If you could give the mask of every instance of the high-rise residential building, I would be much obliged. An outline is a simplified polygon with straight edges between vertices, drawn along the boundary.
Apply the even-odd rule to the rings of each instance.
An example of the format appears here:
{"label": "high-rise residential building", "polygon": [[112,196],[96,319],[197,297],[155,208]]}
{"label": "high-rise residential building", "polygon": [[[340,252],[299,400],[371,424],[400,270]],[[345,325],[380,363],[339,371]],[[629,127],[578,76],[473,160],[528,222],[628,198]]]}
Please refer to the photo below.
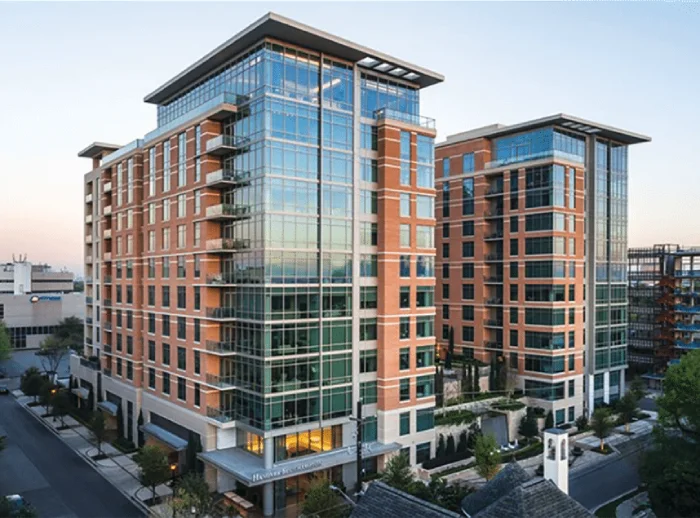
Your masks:
{"label": "high-rise residential building", "polygon": [[678,362],[683,352],[700,348],[700,247],[685,247],[675,244],[658,244],[651,247],[630,249],[628,254],[629,266],[629,363],[632,373],[641,375],[651,388],[660,388],[668,365]]}
{"label": "high-rise residential building", "polygon": [[434,121],[420,116],[420,90],[444,80],[441,75],[285,18],[269,13],[148,95],[144,101],[157,105],[158,128],[124,147],[95,143],[79,154],[93,159],[93,170],[86,175],[88,219],[86,258],[100,302],[101,373],[90,381],[104,397],[99,406],[107,415],[124,415],[126,437],[135,441],[138,433],[168,448],[172,462],[182,465],[187,442],[200,441],[206,477],[213,489],[224,493],[235,488],[267,516],[301,502],[312,478],[319,472],[350,487],[356,480],[356,404],[362,401],[362,456],[365,470],[375,469],[388,453],[404,449],[414,464],[434,454],[433,408],[434,404]]}
{"label": "high-rise residential building", "polygon": [[0,264],[0,321],[4,323],[9,334],[11,348],[19,349],[37,349],[45,339],[51,335],[60,321],[69,317],[83,318],[85,303],[83,293],[74,292],[73,272],[55,270],[46,264],[33,264],[24,257],[13,258],[12,262]]}
{"label": "high-rise residential building", "polygon": [[624,371],[627,365],[627,154],[629,145],[651,140],[647,137],[563,114],[508,126],[497,124],[450,136],[436,147],[437,233],[437,340],[445,348],[451,327],[454,331],[455,353],[501,366],[536,405],[553,411],[556,424],[568,423],[598,403],[615,400],[624,391]]}

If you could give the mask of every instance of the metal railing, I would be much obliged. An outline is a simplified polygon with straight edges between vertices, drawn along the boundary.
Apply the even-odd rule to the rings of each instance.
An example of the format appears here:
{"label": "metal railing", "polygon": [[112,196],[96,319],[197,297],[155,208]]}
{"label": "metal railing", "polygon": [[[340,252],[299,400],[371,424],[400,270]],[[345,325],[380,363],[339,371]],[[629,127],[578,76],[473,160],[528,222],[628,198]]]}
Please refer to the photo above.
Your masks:
{"label": "metal railing", "polygon": [[104,239],[111,239],[112,235],[112,230],[110,229],[105,229],[103,235]]}
{"label": "metal railing", "polygon": [[221,388],[234,388],[234,376],[222,376],[211,374],[206,374],[206,381],[209,385]]}
{"label": "metal railing", "polygon": [[103,299],[103,307],[107,308],[111,308],[112,307],[112,303],[111,299]]}
{"label": "metal railing", "polygon": [[111,354],[112,352],[112,346],[109,344],[103,344],[102,347],[103,352],[106,353]]}
{"label": "metal railing", "polygon": [[250,177],[250,172],[238,172],[228,169],[219,169],[206,175],[206,181],[207,185],[215,184],[220,182],[243,183],[249,181]]}
{"label": "metal railing", "polygon": [[206,142],[206,151],[211,152],[220,148],[227,148],[233,150],[237,150],[249,143],[249,139],[241,136],[227,135],[219,135]]}
{"label": "metal railing", "polygon": [[428,129],[435,130],[435,119],[418,115],[411,114],[388,108],[380,108],[374,112],[375,119],[380,120],[395,120]]}
{"label": "metal railing", "polygon": [[234,273],[218,273],[214,274],[207,275],[206,279],[206,283],[210,285],[218,285],[231,284],[235,283]]}
{"label": "metal railing", "polygon": [[250,211],[250,207],[246,205],[230,204],[220,204],[212,206],[206,208],[206,215],[208,218],[220,216],[243,217],[249,215]]}
{"label": "metal railing", "polygon": [[206,310],[206,317],[214,319],[227,319],[236,318],[236,309],[231,307],[207,307]]}
{"label": "metal railing", "polygon": [[93,300],[94,300],[92,296],[85,296],[86,304],[93,304]]}
{"label": "metal railing", "polygon": [[112,184],[110,180],[109,182],[105,182],[103,188],[104,193],[110,193],[112,189]]}
{"label": "metal railing", "polygon": [[231,353],[235,353],[235,347],[232,342],[220,341],[214,341],[208,340],[205,344],[206,350],[222,354]]}
{"label": "metal railing", "polygon": [[112,276],[110,275],[105,275],[103,278],[104,285],[105,284],[111,284],[112,282]]}
{"label": "metal railing", "polygon": [[112,206],[110,205],[108,205],[103,208],[103,214],[106,216],[108,216],[112,214]]}
{"label": "metal railing", "polygon": [[245,239],[219,238],[217,239],[207,240],[206,245],[206,249],[211,251],[216,250],[228,250],[232,251],[243,250],[250,248],[250,239]]}
{"label": "metal railing", "polygon": [[89,368],[93,370],[99,370],[100,368],[99,362],[82,357],[80,357],[80,362],[81,366],[83,366]]}
{"label": "metal railing", "polygon": [[111,332],[113,328],[112,323],[108,321],[104,321],[102,325],[103,329],[109,332]]}
{"label": "metal railing", "polygon": [[93,201],[93,195],[91,194],[87,194],[85,198],[85,202],[88,203],[92,203]]}
{"label": "metal railing", "polygon": [[207,417],[211,418],[224,423],[230,422],[234,420],[234,409],[223,409],[215,407],[207,407]]}
{"label": "metal railing", "polygon": [[91,214],[87,214],[89,215],[86,215],[85,220],[86,224],[91,224],[93,221],[93,216]]}

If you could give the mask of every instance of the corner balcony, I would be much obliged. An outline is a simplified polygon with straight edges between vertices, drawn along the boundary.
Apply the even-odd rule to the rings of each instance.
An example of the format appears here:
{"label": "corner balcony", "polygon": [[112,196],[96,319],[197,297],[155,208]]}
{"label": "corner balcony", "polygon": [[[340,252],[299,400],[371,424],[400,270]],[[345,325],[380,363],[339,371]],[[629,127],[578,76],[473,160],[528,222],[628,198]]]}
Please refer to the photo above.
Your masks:
{"label": "corner balcony", "polygon": [[206,310],[206,317],[210,319],[221,320],[228,320],[236,318],[235,312],[235,308],[229,307],[207,307]]}
{"label": "corner balcony", "polygon": [[93,258],[92,255],[89,255],[85,256],[85,262],[89,264],[91,264],[93,262]]}
{"label": "corner balcony", "polygon": [[207,340],[205,346],[206,350],[211,353],[219,355],[232,355],[236,354],[233,343],[226,341],[215,341]]}
{"label": "corner balcony", "polygon": [[107,285],[113,284],[112,283],[112,277],[109,275],[105,275],[103,278],[103,283]]}
{"label": "corner balcony", "polygon": [[93,218],[92,214],[87,214],[85,218],[85,223],[88,224],[92,224],[93,222]]}
{"label": "corner balcony", "polygon": [[110,193],[112,190],[112,185],[111,180],[110,182],[106,182],[104,183],[103,192],[106,193]]}
{"label": "corner balcony", "polygon": [[206,175],[206,184],[208,187],[225,189],[230,187],[234,187],[244,185],[250,183],[250,172],[237,172],[227,169],[220,169]]}
{"label": "corner balcony", "polygon": [[434,131],[436,128],[435,119],[407,113],[401,111],[388,108],[382,108],[374,111],[375,117],[378,121],[387,120],[397,121],[401,123],[407,124]]}
{"label": "corner balcony", "polygon": [[93,242],[93,238],[92,234],[87,234],[85,237],[85,243],[88,244],[92,244]]}
{"label": "corner balcony", "polygon": [[239,152],[248,145],[249,140],[243,137],[239,137],[230,135],[220,135],[206,142],[206,152],[211,155],[218,156],[223,156]]}
{"label": "corner balcony", "polygon": [[89,204],[93,202],[93,196],[91,193],[86,195],[85,200],[86,203]]}
{"label": "corner balcony", "polygon": [[111,239],[112,237],[112,230],[110,229],[106,229],[105,231],[104,229],[103,238],[106,239]]}
{"label": "corner balcony", "polygon": [[215,239],[207,240],[206,245],[206,251],[213,253],[231,253],[250,249],[250,239],[219,238]]}
{"label": "corner balcony", "polygon": [[222,376],[210,374],[206,374],[206,383],[211,386],[218,388],[225,389],[231,389],[235,388],[234,380],[234,376]]}
{"label": "corner balcony", "polygon": [[111,216],[112,212],[112,206],[110,205],[108,205],[104,207],[103,211],[103,215],[106,216]]}
{"label": "corner balcony", "polygon": [[105,252],[103,255],[103,260],[107,262],[112,260],[112,256],[111,252]]}
{"label": "corner balcony", "polygon": [[211,274],[206,277],[206,284],[212,286],[224,286],[232,284],[235,284],[234,279],[234,275],[231,273],[218,273],[216,274]]}
{"label": "corner balcony", "polygon": [[234,421],[234,409],[224,409],[216,407],[207,407],[207,417],[214,419],[222,423],[226,423]]}
{"label": "corner balcony", "polygon": [[213,221],[224,221],[229,220],[233,221],[250,218],[250,207],[246,205],[230,204],[220,204],[212,206],[206,208],[206,219]]}

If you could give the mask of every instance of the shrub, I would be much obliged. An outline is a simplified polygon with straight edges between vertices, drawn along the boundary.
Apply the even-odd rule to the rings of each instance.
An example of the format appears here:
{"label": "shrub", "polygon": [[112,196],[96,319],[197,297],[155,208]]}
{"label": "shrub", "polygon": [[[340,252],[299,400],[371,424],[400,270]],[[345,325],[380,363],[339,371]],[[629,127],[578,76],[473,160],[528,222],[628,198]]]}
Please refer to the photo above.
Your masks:
{"label": "shrub", "polygon": [[472,456],[472,452],[470,450],[466,450],[462,452],[456,452],[453,454],[448,456],[448,455],[438,458],[436,457],[422,463],[423,469],[432,469],[452,463],[464,460]]}
{"label": "shrub", "polygon": [[526,407],[526,405],[518,401],[510,400],[502,400],[492,405],[492,408],[497,410],[510,411],[519,410]]}
{"label": "shrub", "polygon": [[545,416],[545,412],[544,408],[540,407],[534,407],[533,410],[535,416],[539,418],[539,417],[543,417]]}
{"label": "shrub", "polygon": [[472,422],[476,419],[476,415],[472,412],[468,410],[456,410],[458,411],[447,412],[435,416],[435,425],[439,425],[443,426],[468,424]]}

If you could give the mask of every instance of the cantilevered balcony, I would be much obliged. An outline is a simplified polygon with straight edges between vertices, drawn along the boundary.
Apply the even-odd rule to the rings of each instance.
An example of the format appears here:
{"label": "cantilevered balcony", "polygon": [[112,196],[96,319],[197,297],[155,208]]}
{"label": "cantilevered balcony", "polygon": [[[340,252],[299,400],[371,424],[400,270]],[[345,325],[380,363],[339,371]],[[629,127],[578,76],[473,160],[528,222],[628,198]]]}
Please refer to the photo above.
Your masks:
{"label": "cantilevered balcony", "polygon": [[103,189],[104,193],[110,193],[112,190],[112,184],[110,180],[109,182],[105,182],[104,185]]}
{"label": "cantilevered balcony", "polygon": [[93,222],[93,218],[92,214],[87,214],[85,218],[85,223],[88,224],[92,224]]}
{"label": "cantilevered balcony", "polygon": [[206,382],[208,385],[223,389],[230,389],[235,388],[234,381],[234,376],[223,376],[211,374],[206,374]]}
{"label": "cantilevered balcony", "polygon": [[85,198],[85,202],[89,204],[93,202],[93,197],[92,193],[88,194],[87,194]]}
{"label": "cantilevered balcony", "polygon": [[217,156],[222,156],[239,152],[248,145],[249,140],[247,138],[229,135],[220,135],[206,142],[206,153]]}
{"label": "cantilevered balcony", "polygon": [[92,234],[87,234],[85,237],[85,243],[89,244],[93,243],[93,238]]}
{"label": "cantilevered balcony", "polygon": [[206,175],[206,183],[208,187],[223,189],[247,184],[250,183],[250,172],[238,172],[228,169],[220,169]]}
{"label": "cantilevered balcony", "polygon": [[211,353],[219,355],[232,355],[236,354],[233,342],[227,341],[215,341],[207,340],[205,346],[206,350]]}
{"label": "cantilevered balcony", "polygon": [[93,257],[92,255],[89,255],[85,256],[85,261],[88,265],[89,264],[93,262]]}
{"label": "cantilevered balcony", "polygon": [[103,235],[104,239],[111,239],[112,237],[112,230],[110,229],[105,229]]}
{"label": "cantilevered balcony", "polygon": [[207,252],[215,253],[231,253],[246,250],[250,248],[250,239],[245,239],[220,238],[216,239],[207,240],[206,245]]}
{"label": "cantilevered balcony", "polygon": [[110,261],[112,260],[112,256],[111,252],[105,252],[103,255],[103,260],[106,261]]}
{"label": "cantilevered balcony", "polygon": [[207,417],[214,419],[219,422],[226,423],[230,422],[234,420],[234,409],[224,409],[216,407],[207,407]]}
{"label": "cantilevered balcony", "polygon": [[220,204],[212,206],[206,208],[206,219],[214,221],[235,220],[245,219],[250,217],[250,207],[246,205],[234,204]]}
{"label": "cantilevered balcony", "polygon": [[217,286],[224,286],[236,283],[235,282],[233,273],[219,273],[207,275],[206,280],[206,285]]}
{"label": "cantilevered balcony", "polygon": [[103,215],[106,216],[110,216],[112,213],[112,206],[110,205],[108,205],[103,208]]}

